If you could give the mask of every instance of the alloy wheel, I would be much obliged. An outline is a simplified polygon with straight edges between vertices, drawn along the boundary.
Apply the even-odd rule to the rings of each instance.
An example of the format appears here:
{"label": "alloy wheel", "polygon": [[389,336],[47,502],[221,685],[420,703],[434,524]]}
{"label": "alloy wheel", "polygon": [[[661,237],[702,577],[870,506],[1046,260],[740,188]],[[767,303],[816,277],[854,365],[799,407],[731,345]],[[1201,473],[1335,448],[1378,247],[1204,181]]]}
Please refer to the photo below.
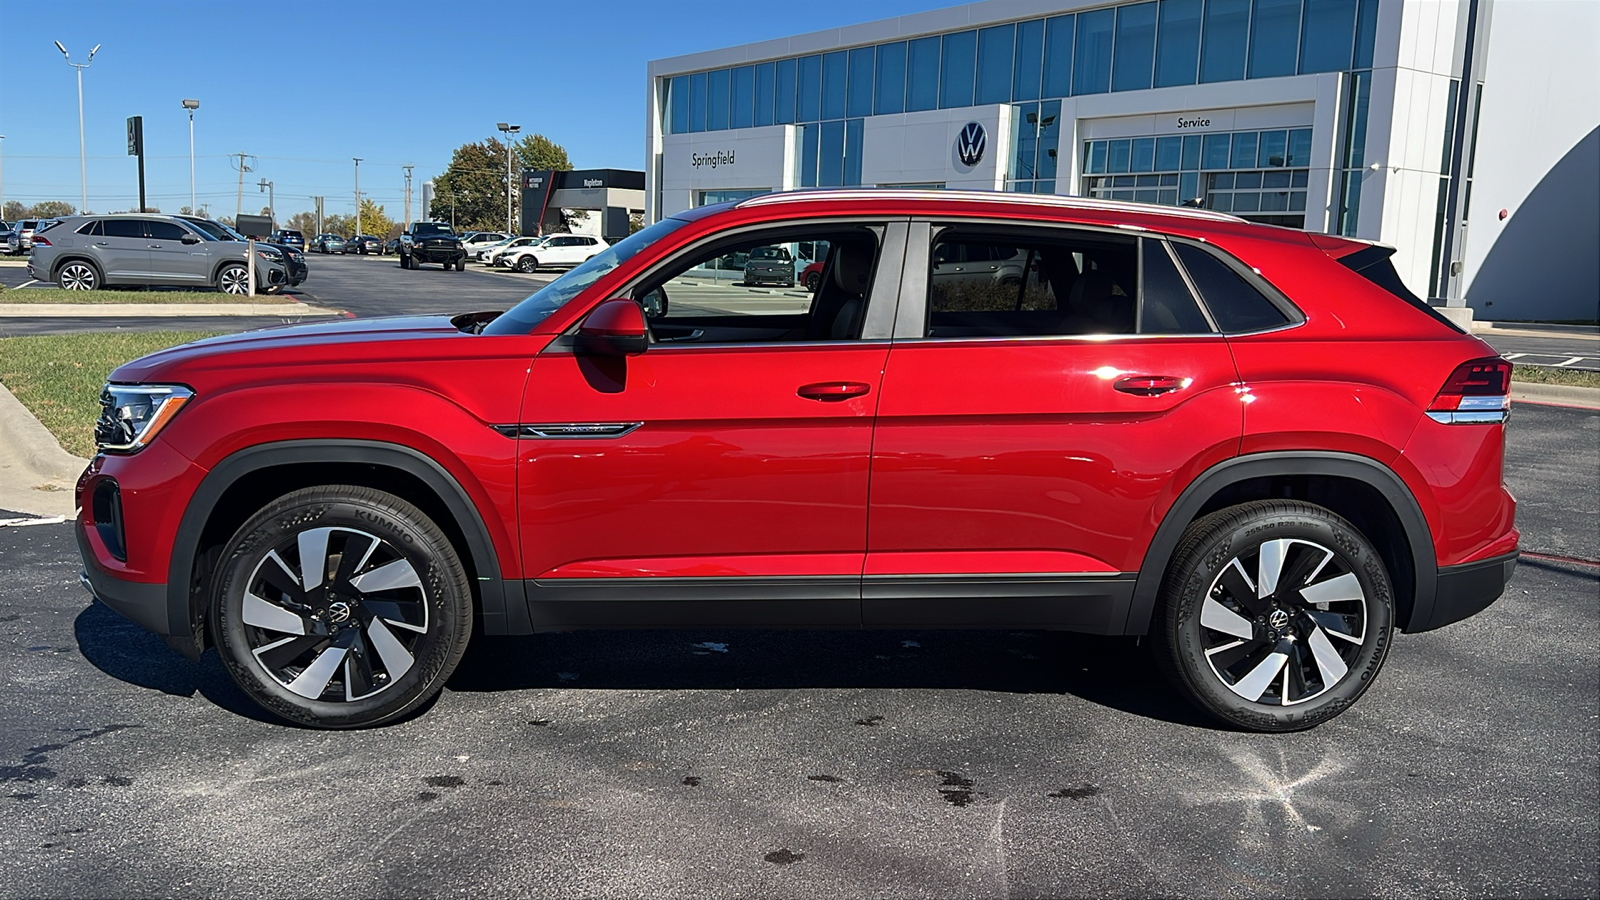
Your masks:
{"label": "alloy wheel", "polygon": [[62,289],[79,291],[93,290],[97,287],[98,277],[94,269],[86,263],[72,263],[63,268],[59,276],[59,284]]}
{"label": "alloy wheel", "polygon": [[243,295],[249,293],[249,276],[247,270],[241,266],[230,266],[222,271],[219,281],[222,292],[234,295]]}
{"label": "alloy wheel", "polygon": [[304,530],[281,542],[257,564],[246,583],[241,616],[248,649],[265,673],[292,693],[311,700],[351,702],[371,697],[393,687],[414,663],[430,625],[426,592],[415,566],[389,542],[366,531],[348,527],[321,527]]}
{"label": "alloy wheel", "polygon": [[1366,639],[1369,610],[1365,591],[1346,558],[1313,541],[1294,538],[1269,540],[1230,560],[1213,581],[1201,604],[1200,621],[1202,649],[1213,673],[1231,692],[1250,702],[1290,706],[1312,700],[1336,686],[1356,664]]}

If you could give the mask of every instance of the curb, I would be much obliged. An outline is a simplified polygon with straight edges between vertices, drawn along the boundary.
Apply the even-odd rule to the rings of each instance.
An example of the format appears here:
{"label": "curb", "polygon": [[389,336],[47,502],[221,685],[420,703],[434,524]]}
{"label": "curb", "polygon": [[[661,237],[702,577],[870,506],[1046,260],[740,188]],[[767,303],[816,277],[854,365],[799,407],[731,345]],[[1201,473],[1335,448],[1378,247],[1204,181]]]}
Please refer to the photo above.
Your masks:
{"label": "curb", "polygon": [[3,456],[18,461],[32,473],[43,479],[73,482],[88,464],[88,460],[76,457],[64,450],[54,437],[8,389],[0,384],[0,450]]}
{"label": "curb", "polygon": [[339,316],[340,311],[296,302],[279,303],[186,304],[96,304],[46,303],[12,304],[0,303],[0,318],[105,317],[203,317],[226,316],[295,318],[317,316]]}
{"label": "curb", "polygon": [[1520,382],[1512,381],[1511,396],[1514,401],[1551,404],[1591,409],[1600,409],[1600,388]]}

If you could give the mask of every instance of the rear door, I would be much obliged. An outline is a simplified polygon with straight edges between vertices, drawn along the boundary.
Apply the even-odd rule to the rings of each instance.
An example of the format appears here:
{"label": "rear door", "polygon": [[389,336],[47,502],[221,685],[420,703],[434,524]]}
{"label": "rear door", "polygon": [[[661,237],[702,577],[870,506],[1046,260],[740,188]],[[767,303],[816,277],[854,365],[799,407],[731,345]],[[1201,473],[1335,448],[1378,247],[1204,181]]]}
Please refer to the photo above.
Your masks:
{"label": "rear door", "polygon": [[[1163,239],[1041,225],[927,224],[909,239],[906,276],[880,400],[874,448],[862,619],[869,626],[1029,625],[1115,633],[1122,630],[1135,575],[1161,512],[1193,474],[1236,453],[1242,430],[1242,404],[1229,347],[1192,296]],[[933,261],[1004,260],[1020,258],[1028,276],[1014,285],[983,277],[941,277]]]}
{"label": "rear door", "polygon": [[149,246],[151,242],[146,233],[144,220],[136,219],[111,218],[102,220],[100,234],[91,236],[91,250],[107,280],[120,280],[143,281],[148,279],[151,267]]}

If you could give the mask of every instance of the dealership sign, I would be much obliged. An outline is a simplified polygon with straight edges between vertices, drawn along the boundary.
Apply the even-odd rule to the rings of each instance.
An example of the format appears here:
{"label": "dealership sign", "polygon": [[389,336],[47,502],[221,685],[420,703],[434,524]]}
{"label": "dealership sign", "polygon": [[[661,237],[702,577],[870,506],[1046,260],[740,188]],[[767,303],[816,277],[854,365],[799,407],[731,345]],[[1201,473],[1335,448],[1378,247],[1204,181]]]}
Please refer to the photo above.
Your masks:
{"label": "dealership sign", "polygon": [[975,121],[967,123],[957,136],[956,147],[958,157],[963,165],[970,167],[975,166],[982,160],[986,147],[986,132],[981,124]]}

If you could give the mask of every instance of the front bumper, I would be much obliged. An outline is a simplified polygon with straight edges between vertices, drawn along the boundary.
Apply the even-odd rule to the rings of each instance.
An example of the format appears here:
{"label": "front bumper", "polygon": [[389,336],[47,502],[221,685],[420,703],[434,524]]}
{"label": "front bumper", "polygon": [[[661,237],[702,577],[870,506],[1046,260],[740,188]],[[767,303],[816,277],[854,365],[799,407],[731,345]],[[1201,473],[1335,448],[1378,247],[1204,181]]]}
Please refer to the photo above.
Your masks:
{"label": "front bumper", "polygon": [[453,262],[465,258],[466,254],[462,248],[438,248],[414,246],[411,251],[411,256],[420,261],[428,263],[438,263]]}
{"label": "front bumper", "polygon": [[107,573],[97,567],[93,550],[85,530],[84,521],[80,518],[75,525],[75,532],[84,568],[79,580],[91,594],[109,607],[142,627],[161,635],[169,635],[172,630],[169,617],[167,584],[161,583],[145,583],[126,580]]}
{"label": "front bumper", "polygon": [[1484,610],[1498,599],[1513,576],[1519,556],[1517,551],[1508,554],[1458,565],[1441,567],[1438,571],[1437,588],[1431,610],[1424,621],[1413,620],[1405,630],[1409,633],[1432,630],[1466,619]]}

